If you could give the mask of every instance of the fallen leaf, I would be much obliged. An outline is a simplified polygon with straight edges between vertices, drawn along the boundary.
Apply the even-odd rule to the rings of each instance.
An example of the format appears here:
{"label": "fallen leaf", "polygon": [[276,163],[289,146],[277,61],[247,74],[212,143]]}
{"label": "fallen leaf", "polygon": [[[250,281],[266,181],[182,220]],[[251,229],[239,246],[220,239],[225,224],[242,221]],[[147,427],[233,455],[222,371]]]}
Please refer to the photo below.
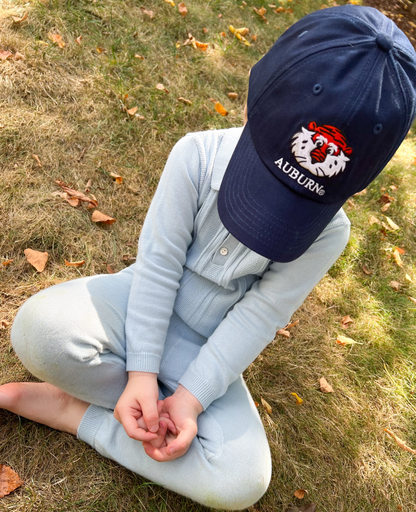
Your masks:
{"label": "fallen leaf", "polygon": [[188,11],[186,6],[185,3],[181,2],[183,3],[178,4],[178,10],[182,17],[185,17],[187,15]]}
{"label": "fallen leaf", "polygon": [[173,8],[175,5],[175,4],[173,0],[165,0],[166,3],[169,3]]}
{"label": "fallen leaf", "polygon": [[56,44],[61,48],[63,48],[67,45],[66,44],[63,40],[61,35],[57,34],[53,34],[49,33],[48,36],[49,39]]}
{"label": "fallen leaf", "polygon": [[251,38],[254,42],[257,41],[257,35],[255,34],[250,36],[252,37]]}
{"label": "fallen leaf", "polygon": [[15,24],[19,24],[28,19],[28,13],[26,12],[22,15],[24,16],[20,18],[13,16],[12,17],[13,21]]}
{"label": "fallen leaf", "polygon": [[406,252],[405,249],[401,248],[396,246],[395,249],[396,250],[401,254],[403,255]]}
{"label": "fallen leaf", "polygon": [[169,94],[169,92],[165,87],[163,84],[160,83],[155,86],[156,88],[157,89],[165,92]]}
{"label": "fallen leaf", "polygon": [[226,34],[223,30],[220,34],[220,36],[224,37],[225,39],[226,35]]}
{"label": "fallen leaf", "polygon": [[413,454],[416,454],[416,450],[412,449],[406,445],[405,441],[404,441],[395,435],[393,432],[388,429],[384,429],[384,431],[394,438],[397,444],[400,448]]}
{"label": "fallen leaf", "polygon": [[68,262],[65,258],[65,266],[69,266],[80,267],[84,265],[85,264],[85,260],[74,262]]}
{"label": "fallen leaf", "polygon": [[264,15],[267,11],[266,8],[263,7],[259,8],[253,7],[253,9],[256,13],[262,20],[266,22],[267,21]]}
{"label": "fallen leaf", "polygon": [[7,266],[11,264],[14,260],[13,259],[9,259],[4,261],[1,263],[5,266]]}
{"label": "fallen leaf", "polygon": [[27,260],[38,272],[42,272],[44,269],[48,260],[48,252],[42,252],[34,250],[28,248],[23,251]]}
{"label": "fallen leaf", "polygon": [[350,316],[346,315],[348,316],[343,316],[341,320],[341,327],[345,329],[348,328],[349,324],[353,322],[353,320]]}
{"label": "fallen leaf", "polygon": [[0,60],[5,60],[11,57],[12,57],[13,54],[9,51],[0,50]]}
{"label": "fallen leaf", "polygon": [[296,405],[301,405],[303,403],[303,399],[300,398],[297,394],[298,393],[291,393],[291,395],[293,395],[296,399]]}
{"label": "fallen leaf", "polygon": [[91,219],[92,221],[98,223],[98,222],[103,223],[110,225],[117,221],[116,220],[116,219],[109,216],[97,210],[93,210],[95,211],[92,214]]}
{"label": "fallen leaf", "polygon": [[5,320],[1,320],[0,323],[0,328],[4,329],[7,328],[10,324],[11,323]]}
{"label": "fallen leaf", "polygon": [[289,329],[299,324],[299,320],[296,320],[288,324],[285,328],[285,329]]}
{"label": "fallen leaf", "polygon": [[332,387],[327,381],[324,377],[321,377],[319,381],[320,388],[321,392],[326,393],[333,393],[334,391]]}
{"label": "fallen leaf", "polygon": [[395,231],[400,229],[400,227],[396,224],[395,224],[393,220],[386,216],[385,217],[386,219],[391,229],[391,230]]}
{"label": "fallen leaf", "polygon": [[308,491],[303,489],[299,489],[294,492],[294,496],[299,499],[303,499],[305,495]]}
{"label": "fallen leaf", "polygon": [[355,204],[352,200],[348,199],[347,201],[347,205],[348,204],[350,208],[355,208]]}
{"label": "fallen leaf", "polygon": [[202,29],[205,34],[208,33],[209,29],[208,31],[208,28],[203,27],[205,28]]}
{"label": "fallen leaf", "polygon": [[106,264],[107,272],[110,274],[114,274],[115,272],[113,268],[108,264]]}
{"label": "fallen leaf", "polygon": [[412,278],[407,274],[406,273],[405,278],[407,281],[412,282]]}
{"label": "fallen leaf", "polygon": [[113,172],[111,172],[110,175],[114,178],[115,178],[116,183],[118,184],[122,184],[123,182],[123,178],[119,175]]}
{"label": "fallen leaf", "polygon": [[394,201],[394,198],[387,193],[385,193],[381,195],[379,199],[379,202],[383,204],[390,203]]}
{"label": "fallen leaf", "polygon": [[38,156],[39,155],[33,154],[32,155],[32,156],[36,161],[37,162],[39,167],[41,168],[43,167]]}
{"label": "fallen leaf", "polygon": [[140,7],[141,11],[151,19],[153,19],[155,15],[154,11],[150,10],[148,10],[144,7]]}
{"label": "fallen leaf", "polygon": [[193,46],[196,48],[200,49],[202,51],[206,51],[209,45],[207,44],[209,43],[202,43],[196,40],[193,41]]}
{"label": "fallen leaf", "polygon": [[192,105],[192,102],[189,100],[182,97],[180,97],[176,99],[181,102],[186,104],[187,105]]}
{"label": "fallen leaf", "polygon": [[383,204],[385,205],[381,207],[380,211],[384,213],[386,211],[387,211],[391,204],[392,203],[385,203],[387,204]]}
{"label": "fallen leaf", "polygon": [[232,92],[230,92],[226,95],[228,95],[229,99],[234,100],[238,98],[238,93]]}
{"label": "fallen leaf", "polygon": [[257,409],[259,407],[259,403],[255,401],[254,403]]}
{"label": "fallen leaf", "polygon": [[18,474],[9,467],[5,465],[1,464],[0,467],[0,499],[12,492],[19,487],[25,483],[21,479]]}
{"label": "fallen leaf", "polygon": [[82,36],[77,37],[75,40],[78,45],[81,45],[82,41],[82,37],[84,36],[80,35]]}
{"label": "fallen leaf", "polygon": [[336,343],[341,345],[343,346],[357,344],[363,344],[358,342],[350,338],[340,335],[338,335],[337,338]]}
{"label": "fallen leaf", "polygon": [[272,409],[270,405],[269,405],[267,401],[262,398],[261,397],[261,401],[262,405],[267,412],[268,414],[272,414]]}
{"label": "fallen leaf", "polygon": [[357,196],[365,195],[367,192],[366,188],[362,190],[363,191],[358,192],[353,195],[354,197]]}
{"label": "fallen leaf", "polygon": [[83,193],[69,187],[63,181],[59,180],[55,180],[55,183],[59,186],[60,186],[62,190],[67,193],[69,197],[74,198],[75,198],[93,205],[94,208],[98,206],[98,201],[94,198],[92,199]]}
{"label": "fallen leaf", "polygon": [[227,116],[228,115],[228,111],[226,111],[224,107],[217,101],[215,104],[215,110],[223,116]]}
{"label": "fallen leaf", "polygon": [[281,335],[289,338],[290,336],[290,332],[284,329],[281,329],[277,331],[277,335]]}
{"label": "fallen leaf", "polygon": [[363,272],[367,275],[372,275],[373,272],[370,270],[368,268],[364,263],[362,266],[362,268]]}
{"label": "fallen leaf", "polygon": [[416,299],[412,297],[409,296],[408,299],[409,297],[409,301],[410,300],[416,304]]}
{"label": "fallen leaf", "polygon": [[229,29],[234,36],[243,42],[248,46],[251,46],[251,44],[246,40],[244,36],[249,32],[249,29],[244,27],[242,28],[236,29],[232,24],[231,26],[230,24]]}
{"label": "fallen leaf", "polygon": [[403,265],[403,262],[400,256],[400,254],[398,250],[396,248],[393,252],[393,256],[397,265],[400,267],[404,266]]}
{"label": "fallen leaf", "polygon": [[107,51],[106,50],[106,49],[102,47],[96,47],[96,51],[100,54],[101,54]]}
{"label": "fallen leaf", "polygon": [[138,109],[138,107],[134,107],[132,108],[127,110],[127,112],[128,114],[133,116],[137,111]]}
{"label": "fallen leaf", "polygon": [[21,54],[23,53],[17,52],[16,53],[14,56],[14,60],[16,61],[21,60],[25,60],[25,55]]}
{"label": "fallen leaf", "polygon": [[123,261],[132,261],[136,260],[136,257],[128,255],[123,255],[122,258]]}
{"label": "fallen leaf", "polygon": [[372,225],[378,223],[376,224],[380,224],[380,222],[375,216],[371,215],[368,219],[369,224]]}
{"label": "fallen leaf", "polygon": [[399,291],[400,285],[400,283],[396,281],[392,280],[394,281],[390,281],[389,286],[395,290],[395,291]]}

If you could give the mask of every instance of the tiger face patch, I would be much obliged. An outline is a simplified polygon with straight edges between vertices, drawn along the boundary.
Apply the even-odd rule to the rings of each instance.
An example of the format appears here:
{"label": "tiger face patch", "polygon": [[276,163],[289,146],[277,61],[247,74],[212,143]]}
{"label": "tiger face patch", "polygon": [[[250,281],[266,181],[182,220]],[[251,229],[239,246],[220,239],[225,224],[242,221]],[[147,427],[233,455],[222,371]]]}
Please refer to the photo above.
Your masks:
{"label": "tiger face patch", "polygon": [[315,122],[310,122],[307,129],[302,127],[300,132],[296,133],[293,137],[292,146],[292,152],[298,164],[309,171],[316,176],[327,177],[331,177],[343,172],[349,159],[347,155],[352,155],[352,150],[347,144],[346,138],[339,129],[329,125],[318,126]]}

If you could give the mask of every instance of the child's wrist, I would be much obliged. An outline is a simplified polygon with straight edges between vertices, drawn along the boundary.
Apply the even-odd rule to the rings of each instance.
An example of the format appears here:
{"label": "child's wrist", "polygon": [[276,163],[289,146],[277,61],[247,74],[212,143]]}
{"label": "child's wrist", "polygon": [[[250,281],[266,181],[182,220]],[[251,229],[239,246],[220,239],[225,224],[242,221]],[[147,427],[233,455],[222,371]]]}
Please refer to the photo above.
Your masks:
{"label": "child's wrist", "polygon": [[150,372],[134,371],[129,371],[128,373],[128,377],[129,381],[133,379],[140,378],[144,378],[157,380],[157,374],[155,373]]}
{"label": "child's wrist", "polygon": [[195,396],[183,386],[179,385],[174,394],[174,396],[178,399],[186,401],[186,402],[194,408],[198,415],[204,411],[203,406]]}

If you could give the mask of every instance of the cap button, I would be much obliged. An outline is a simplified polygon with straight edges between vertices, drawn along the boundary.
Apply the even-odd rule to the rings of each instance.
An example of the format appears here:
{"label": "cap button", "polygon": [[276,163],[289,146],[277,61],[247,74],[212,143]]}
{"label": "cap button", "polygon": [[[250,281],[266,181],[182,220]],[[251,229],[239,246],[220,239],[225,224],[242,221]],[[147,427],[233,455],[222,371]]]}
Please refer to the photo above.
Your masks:
{"label": "cap button", "polygon": [[392,38],[387,34],[382,32],[378,34],[376,38],[376,42],[381,49],[387,52],[393,48],[394,44],[394,42]]}

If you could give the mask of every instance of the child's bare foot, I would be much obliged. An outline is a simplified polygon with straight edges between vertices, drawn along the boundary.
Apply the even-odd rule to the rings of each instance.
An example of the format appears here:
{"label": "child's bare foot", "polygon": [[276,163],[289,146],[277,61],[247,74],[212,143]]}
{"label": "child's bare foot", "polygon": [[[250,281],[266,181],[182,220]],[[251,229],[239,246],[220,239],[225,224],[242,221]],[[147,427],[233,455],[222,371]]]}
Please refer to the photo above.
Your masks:
{"label": "child's bare foot", "polygon": [[46,383],[32,383],[24,382],[22,383],[11,383],[0,386],[0,408],[6,409],[25,418],[41,423],[55,429],[63,431],[76,435],[79,424],[89,405],[89,404],[71,396],[53,385]]}

